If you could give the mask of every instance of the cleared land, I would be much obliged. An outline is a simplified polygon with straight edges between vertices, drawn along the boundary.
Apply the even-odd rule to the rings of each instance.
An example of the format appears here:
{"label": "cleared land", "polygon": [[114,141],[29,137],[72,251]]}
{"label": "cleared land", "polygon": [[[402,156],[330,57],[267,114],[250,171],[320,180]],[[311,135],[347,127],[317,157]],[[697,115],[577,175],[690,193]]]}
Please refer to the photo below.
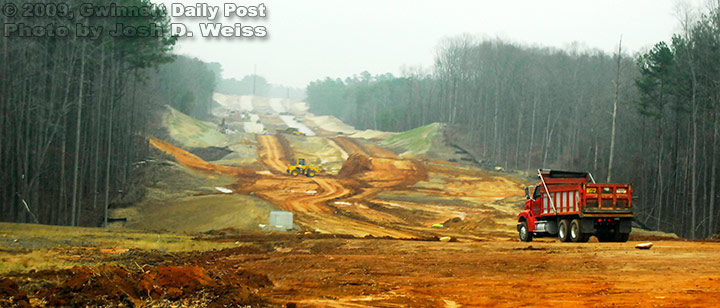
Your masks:
{"label": "cleared land", "polygon": [[[228,127],[239,127],[249,119],[260,119],[264,128],[285,129],[278,112],[291,112],[319,134],[315,137],[221,131],[214,123],[198,121],[169,108],[164,115],[165,138],[148,138],[156,157],[143,162],[123,200],[115,200],[110,217],[126,219],[107,229],[94,229],[12,224],[0,224],[0,307],[92,306],[159,307],[319,307],[484,307],[551,306],[555,307],[616,306],[661,307],[714,306],[720,298],[720,274],[716,265],[720,252],[719,242],[690,242],[636,229],[629,243],[560,243],[553,239],[538,239],[530,244],[517,241],[515,216],[523,204],[522,187],[534,180],[516,173],[492,172],[450,161],[468,161],[446,142],[445,125],[431,124],[404,133],[358,132],[335,118],[306,116],[307,106],[288,101],[218,95],[220,116],[226,116]],[[295,230],[283,233],[259,231],[258,224],[267,224],[270,211],[278,208],[294,212]],[[292,177],[285,172],[292,160],[303,157],[328,169],[315,177]],[[653,240],[654,246],[649,250],[634,249],[635,244]]]}
{"label": "cleared land", "polygon": [[209,233],[195,238],[184,236],[138,232],[9,224],[0,224],[2,265],[0,273],[0,306],[72,306],[76,305],[170,307],[249,305],[253,307],[285,307],[289,302],[301,307],[474,307],[485,306],[512,307],[542,304],[557,307],[599,306],[642,307],[712,307],[720,298],[720,275],[715,262],[720,255],[720,243],[656,240],[652,250],[639,250],[632,248],[639,242],[570,244],[546,240],[529,244],[502,237],[491,237],[481,241],[465,240],[458,242],[416,241],[315,234],[276,234],[225,231]]}

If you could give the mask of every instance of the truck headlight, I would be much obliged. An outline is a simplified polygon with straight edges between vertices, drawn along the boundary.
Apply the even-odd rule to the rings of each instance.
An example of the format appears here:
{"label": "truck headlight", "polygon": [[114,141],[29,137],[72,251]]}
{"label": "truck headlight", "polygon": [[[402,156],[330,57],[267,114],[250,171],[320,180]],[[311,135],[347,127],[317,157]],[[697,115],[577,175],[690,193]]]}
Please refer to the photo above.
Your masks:
{"label": "truck headlight", "polygon": [[621,194],[625,194],[627,193],[627,189],[625,188],[617,188],[616,191],[616,193]]}

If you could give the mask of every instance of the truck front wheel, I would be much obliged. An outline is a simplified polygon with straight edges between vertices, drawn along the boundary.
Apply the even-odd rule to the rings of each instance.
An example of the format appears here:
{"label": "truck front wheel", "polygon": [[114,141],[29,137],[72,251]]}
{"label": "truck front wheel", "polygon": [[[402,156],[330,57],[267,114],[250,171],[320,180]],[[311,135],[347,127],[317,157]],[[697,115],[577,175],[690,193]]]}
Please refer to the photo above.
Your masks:
{"label": "truck front wheel", "polygon": [[524,242],[531,242],[533,237],[531,231],[530,233],[526,221],[522,221],[520,224],[518,231],[520,240]]}
{"label": "truck front wheel", "polygon": [[589,234],[585,234],[581,232],[580,223],[579,219],[573,219],[570,225],[570,230],[569,234],[570,236],[570,240],[573,242],[586,242],[588,241],[590,236]]}
{"label": "truck front wheel", "polygon": [[569,223],[567,219],[563,219],[559,222],[558,227],[558,238],[563,242],[568,242],[570,239],[568,232],[569,234]]}

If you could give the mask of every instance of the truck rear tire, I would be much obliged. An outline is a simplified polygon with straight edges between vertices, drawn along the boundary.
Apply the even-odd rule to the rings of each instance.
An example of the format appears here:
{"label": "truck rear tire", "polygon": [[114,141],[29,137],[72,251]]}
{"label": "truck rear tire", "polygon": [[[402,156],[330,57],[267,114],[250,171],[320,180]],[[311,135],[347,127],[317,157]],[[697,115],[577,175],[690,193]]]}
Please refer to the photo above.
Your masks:
{"label": "truck rear tire", "polygon": [[533,238],[532,233],[529,231],[528,226],[526,221],[522,221],[520,224],[518,231],[519,233],[519,237],[522,242],[531,242]]}
{"label": "truck rear tire", "polygon": [[570,230],[569,235],[572,242],[583,243],[588,241],[590,236],[591,235],[582,233],[580,225],[580,220],[578,219],[573,219],[571,223],[570,224]]}
{"label": "truck rear tire", "polygon": [[570,240],[569,231],[569,222],[567,219],[563,219],[559,222],[558,227],[558,238],[563,242],[567,242]]}
{"label": "truck rear tire", "polygon": [[599,242],[611,242],[613,238],[613,234],[603,233],[597,233],[596,236]]}
{"label": "truck rear tire", "polygon": [[613,239],[614,242],[627,242],[629,238],[629,233],[623,233],[617,232],[619,233],[616,233]]}

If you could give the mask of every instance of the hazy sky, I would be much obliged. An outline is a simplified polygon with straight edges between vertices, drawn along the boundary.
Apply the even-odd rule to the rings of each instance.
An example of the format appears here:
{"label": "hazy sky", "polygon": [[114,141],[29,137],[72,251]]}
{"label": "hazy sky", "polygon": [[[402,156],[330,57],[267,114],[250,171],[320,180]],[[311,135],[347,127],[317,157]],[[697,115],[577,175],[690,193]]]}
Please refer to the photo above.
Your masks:
{"label": "hazy sky", "polygon": [[[252,72],[256,64],[258,74],[264,76],[270,83],[304,87],[311,81],[329,76],[343,78],[366,70],[373,74],[389,72],[400,76],[402,66],[420,66],[428,68],[432,65],[437,46],[443,38],[467,34],[491,38],[499,37],[503,39],[525,44],[559,47],[566,47],[576,41],[589,48],[596,48],[612,53],[616,48],[621,34],[625,50],[630,54],[646,49],[662,39],[668,41],[678,24],[674,11],[677,0],[514,0],[510,1],[450,0],[443,1],[413,0],[276,0],[254,1],[206,0],[206,4],[222,7],[226,2],[241,5],[265,4],[267,16],[263,18],[216,18],[213,22],[267,27],[268,36],[262,39],[234,38],[181,38],[175,49],[178,53],[197,57],[208,62],[220,62],[224,69],[224,77],[240,78]],[[175,22],[181,22],[190,25],[209,21],[205,18],[174,18]],[[161,0],[165,4],[178,3],[189,5],[202,2],[187,0]],[[692,0],[692,4],[703,0]]]}

